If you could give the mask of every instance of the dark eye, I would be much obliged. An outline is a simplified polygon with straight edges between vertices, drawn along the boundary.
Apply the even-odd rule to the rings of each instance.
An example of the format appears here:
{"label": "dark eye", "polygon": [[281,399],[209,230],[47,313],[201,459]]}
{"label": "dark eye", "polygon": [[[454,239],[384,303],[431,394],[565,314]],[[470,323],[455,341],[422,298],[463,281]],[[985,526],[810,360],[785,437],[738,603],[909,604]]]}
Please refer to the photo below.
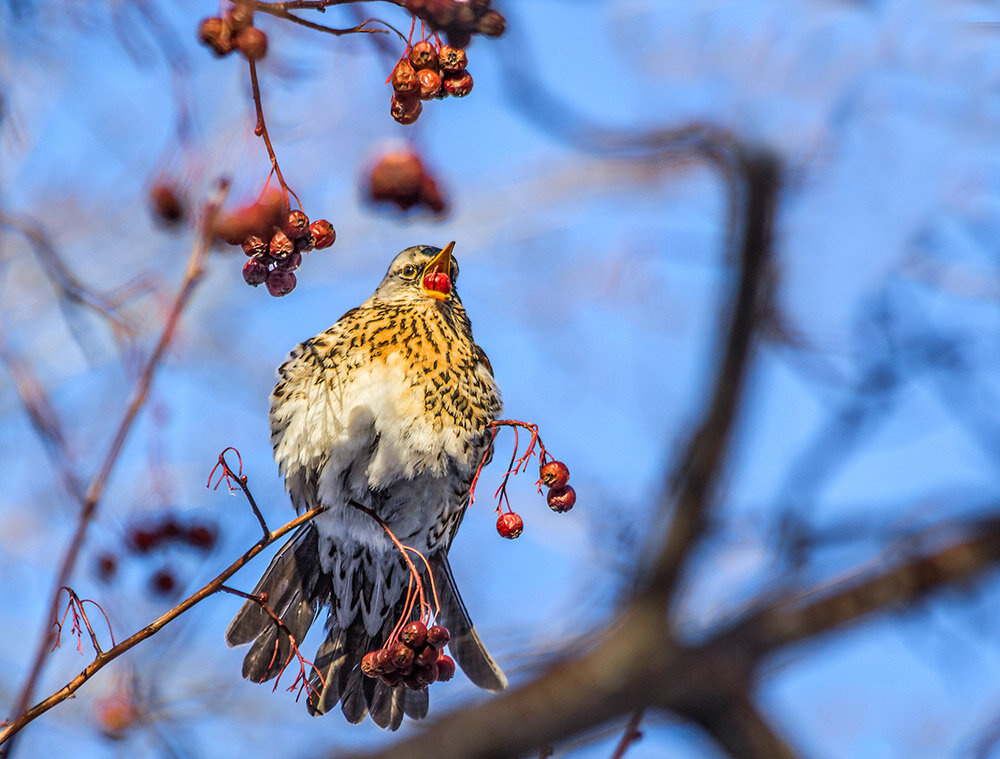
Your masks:
{"label": "dark eye", "polygon": [[417,267],[412,264],[408,264],[404,266],[401,273],[404,278],[408,279],[412,279],[416,276],[417,272]]}

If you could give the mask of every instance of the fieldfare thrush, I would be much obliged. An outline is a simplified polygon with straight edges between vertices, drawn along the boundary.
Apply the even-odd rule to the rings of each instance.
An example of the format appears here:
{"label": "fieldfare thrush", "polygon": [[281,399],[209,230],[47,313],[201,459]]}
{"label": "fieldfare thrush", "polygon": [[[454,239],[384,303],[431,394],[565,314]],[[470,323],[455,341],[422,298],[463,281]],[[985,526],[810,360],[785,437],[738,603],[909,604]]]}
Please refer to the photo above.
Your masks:
{"label": "fieldfare thrush", "polygon": [[[428,693],[364,676],[360,664],[365,653],[383,646],[403,613],[411,574],[381,525],[359,505],[375,513],[401,542],[426,556],[441,606],[436,620],[450,630],[450,654],[474,684],[493,692],[506,688],[507,679],[486,650],[469,617],[449,568],[448,552],[469,502],[469,486],[490,443],[490,424],[502,410],[500,394],[485,352],[474,342],[469,319],[454,286],[459,274],[451,243],[443,249],[419,244],[398,254],[374,294],[324,332],[298,345],[278,371],[279,379],[271,396],[270,417],[272,447],[294,507],[300,511],[322,505],[327,510],[298,530],[276,555],[254,590],[300,642],[323,607],[329,607],[326,638],[316,651],[307,707],[315,715],[329,711],[339,702],[349,722],[361,722],[368,713],[379,726],[397,729],[405,715],[419,719],[428,713]],[[290,653],[289,637],[255,602],[246,602],[225,633],[229,646],[252,644],[243,664],[243,676],[259,683],[277,676]]]}

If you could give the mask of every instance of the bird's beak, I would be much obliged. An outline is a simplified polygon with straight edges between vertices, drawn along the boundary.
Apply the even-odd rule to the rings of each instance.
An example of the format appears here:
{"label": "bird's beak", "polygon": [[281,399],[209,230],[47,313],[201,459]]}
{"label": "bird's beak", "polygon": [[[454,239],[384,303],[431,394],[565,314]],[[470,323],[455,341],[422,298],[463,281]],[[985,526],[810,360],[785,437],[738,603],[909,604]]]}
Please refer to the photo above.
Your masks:
{"label": "bird's beak", "polygon": [[450,276],[452,253],[455,244],[453,240],[446,245],[444,249],[427,264],[423,273],[422,286],[425,294],[436,299],[444,300],[448,298],[452,288]]}

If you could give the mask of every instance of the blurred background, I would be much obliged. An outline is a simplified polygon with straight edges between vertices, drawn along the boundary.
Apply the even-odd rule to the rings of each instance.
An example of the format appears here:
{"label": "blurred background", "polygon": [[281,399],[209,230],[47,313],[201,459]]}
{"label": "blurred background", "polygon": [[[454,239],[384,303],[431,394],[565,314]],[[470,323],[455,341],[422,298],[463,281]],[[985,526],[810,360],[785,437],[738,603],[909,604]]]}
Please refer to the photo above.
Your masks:
{"label": "blurred background", "polygon": [[[910,540],[997,509],[1000,486],[1000,269],[996,253],[1000,230],[1000,5],[956,0],[606,0],[536,0],[493,4],[508,18],[506,35],[470,44],[471,96],[427,103],[416,125],[402,126],[390,119],[387,77],[405,45],[394,35],[332,37],[258,13],[270,49],[258,67],[267,126],[284,175],[311,218],[326,217],[338,231],[334,247],[306,255],[294,292],[279,299],[243,283],[239,248],[216,249],[109,483],[71,585],[101,604],[120,640],[208,581],[257,540],[260,529],[242,498],[204,487],[221,449],[238,447],[253,493],[272,527],[293,516],[271,455],[266,414],[275,368],[296,343],[322,330],[370,294],[399,249],[456,240],[462,298],[504,393],[506,417],[537,422],[550,453],[569,464],[579,503],[570,514],[552,514],[526,474],[508,489],[526,528],[516,542],[498,538],[490,500],[512,443],[506,431],[451,552],[453,569],[481,635],[516,684],[612,615],[642,568],[663,478],[705,402],[720,288],[730,273],[727,189],[703,163],[594,150],[608,134],[632,137],[695,123],[713,125],[780,154],[786,169],[774,241],[779,275],[776,309],[757,356],[722,496],[676,614],[692,639],[761,595],[821,583],[905,555]],[[144,356],[155,341],[197,236],[191,222],[166,228],[150,213],[150,189],[163,182],[178,189],[194,215],[220,176],[233,178],[230,207],[254,200],[268,175],[243,58],[216,59],[195,37],[198,21],[221,10],[211,3],[122,0],[83,4],[52,0],[1,0],[0,5],[0,313],[0,443],[6,475],[0,493],[0,710],[8,717],[43,628],[44,608],[79,509],[53,467],[11,378],[20,366],[51,401],[75,469],[85,483],[106,451]],[[812,757],[1000,757],[1000,586],[994,573],[982,582],[785,653],[769,663],[758,694],[762,710],[804,755]],[[216,595],[131,652],[23,732],[20,756],[141,757],[305,756],[319,748],[370,749],[399,737],[331,715],[313,719],[291,693],[240,679],[242,652],[226,650],[222,635],[240,600]],[[407,146],[418,153],[448,202],[445,214],[374,206],[367,197],[367,177],[378,156]],[[627,757],[720,757],[719,749],[693,729],[651,712]],[[340,28],[374,16],[408,32],[410,16],[390,3],[365,3],[302,16]],[[46,666],[35,700],[59,688],[91,659],[66,638]],[[460,676],[431,688],[431,715],[487,697]],[[618,724],[557,748],[556,756],[609,757],[622,731]],[[203,538],[143,546],[142,532],[170,522]],[[232,580],[250,591],[274,549]],[[86,305],[100,295],[118,316],[111,322]]]}

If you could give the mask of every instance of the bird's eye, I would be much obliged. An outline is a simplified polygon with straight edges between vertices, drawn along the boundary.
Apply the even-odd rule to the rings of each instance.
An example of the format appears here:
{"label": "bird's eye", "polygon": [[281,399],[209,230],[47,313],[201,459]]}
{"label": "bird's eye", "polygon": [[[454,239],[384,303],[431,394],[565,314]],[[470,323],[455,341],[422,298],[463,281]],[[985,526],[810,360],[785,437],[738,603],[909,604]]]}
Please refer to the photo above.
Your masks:
{"label": "bird's eye", "polygon": [[412,279],[416,276],[417,272],[417,267],[412,264],[408,264],[404,266],[401,273],[404,278],[408,279]]}

